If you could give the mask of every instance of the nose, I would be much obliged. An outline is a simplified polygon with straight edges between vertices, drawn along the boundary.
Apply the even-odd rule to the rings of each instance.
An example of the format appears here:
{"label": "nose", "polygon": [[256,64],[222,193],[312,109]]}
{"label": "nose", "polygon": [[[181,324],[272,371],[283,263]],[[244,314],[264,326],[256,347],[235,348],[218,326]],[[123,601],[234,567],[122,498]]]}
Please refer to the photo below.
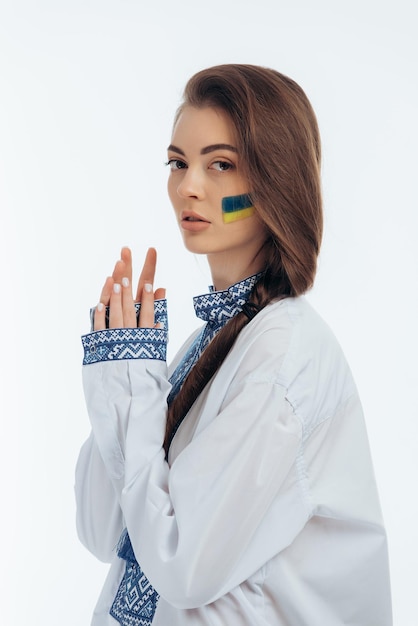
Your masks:
{"label": "nose", "polygon": [[199,167],[193,167],[189,166],[184,172],[180,182],[178,185],[177,190],[178,195],[182,198],[193,198],[200,199],[203,195],[204,191],[203,180],[203,173]]}

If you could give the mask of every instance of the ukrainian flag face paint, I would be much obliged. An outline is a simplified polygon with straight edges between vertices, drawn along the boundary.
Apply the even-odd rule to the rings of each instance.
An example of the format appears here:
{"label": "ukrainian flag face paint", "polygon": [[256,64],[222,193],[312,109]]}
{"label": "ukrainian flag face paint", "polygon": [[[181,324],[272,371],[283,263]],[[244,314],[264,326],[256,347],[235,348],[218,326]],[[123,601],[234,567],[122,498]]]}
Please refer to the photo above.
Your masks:
{"label": "ukrainian flag face paint", "polygon": [[229,223],[244,219],[253,215],[255,210],[250,197],[248,194],[240,194],[242,195],[231,196],[222,198],[222,215],[224,223]]}

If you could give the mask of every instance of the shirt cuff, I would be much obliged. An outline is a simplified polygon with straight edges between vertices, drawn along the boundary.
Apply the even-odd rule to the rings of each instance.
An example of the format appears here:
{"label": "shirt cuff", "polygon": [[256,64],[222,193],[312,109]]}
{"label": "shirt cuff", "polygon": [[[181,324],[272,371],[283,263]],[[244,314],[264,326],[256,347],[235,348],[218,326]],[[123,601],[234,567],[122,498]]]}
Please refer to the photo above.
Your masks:
{"label": "shirt cuff", "polygon": [[[159,324],[161,328],[108,328],[109,318],[109,307],[106,307],[106,330],[93,331],[81,337],[84,352],[83,365],[87,365],[99,362],[134,359],[148,359],[165,361],[167,352],[168,329],[167,306],[167,301],[163,299],[154,301],[154,314],[155,324]],[[90,309],[91,328],[93,329],[94,309]],[[137,319],[139,319],[140,303],[135,304]]]}
{"label": "shirt cuff", "polygon": [[82,343],[84,351],[83,365],[87,365],[99,362],[120,360],[137,359],[149,359],[165,361],[167,348],[167,332],[165,329],[143,328],[116,328],[97,331],[82,336]]}

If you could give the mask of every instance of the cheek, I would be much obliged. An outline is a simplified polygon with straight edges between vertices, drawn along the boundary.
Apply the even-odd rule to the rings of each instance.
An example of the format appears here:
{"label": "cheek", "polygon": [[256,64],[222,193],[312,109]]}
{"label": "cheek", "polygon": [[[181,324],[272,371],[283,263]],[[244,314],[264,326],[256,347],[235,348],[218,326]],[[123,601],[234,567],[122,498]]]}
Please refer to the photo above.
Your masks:
{"label": "cheek", "polygon": [[224,230],[228,233],[231,238],[236,238],[250,242],[254,242],[256,241],[261,242],[266,241],[268,237],[268,233],[263,223],[259,219],[255,212],[247,218],[242,217],[228,223],[224,223]]}
{"label": "cheek", "polygon": [[222,198],[222,215],[224,223],[229,223],[245,219],[251,217],[255,212],[250,196],[247,194],[242,194],[240,195],[230,196]]}

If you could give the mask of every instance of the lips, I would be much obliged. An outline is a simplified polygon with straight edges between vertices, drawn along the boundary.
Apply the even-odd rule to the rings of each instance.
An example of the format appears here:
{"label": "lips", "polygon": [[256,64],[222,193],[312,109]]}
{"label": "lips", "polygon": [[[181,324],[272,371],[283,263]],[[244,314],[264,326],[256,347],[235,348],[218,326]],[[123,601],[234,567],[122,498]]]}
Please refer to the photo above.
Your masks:
{"label": "lips", "polygon": [[211,223],[203,217],[195,212],[189,211],[183,211],[180,216],[181,220],[181,228],[186,231],[197,233],[208,228]]}
{"label": "lips", "polygon": [[210,222],[198,214],[194,212],[188,211],[184,211],[181,215],[181,221],[192,222],[201,222],[208,223]]}

